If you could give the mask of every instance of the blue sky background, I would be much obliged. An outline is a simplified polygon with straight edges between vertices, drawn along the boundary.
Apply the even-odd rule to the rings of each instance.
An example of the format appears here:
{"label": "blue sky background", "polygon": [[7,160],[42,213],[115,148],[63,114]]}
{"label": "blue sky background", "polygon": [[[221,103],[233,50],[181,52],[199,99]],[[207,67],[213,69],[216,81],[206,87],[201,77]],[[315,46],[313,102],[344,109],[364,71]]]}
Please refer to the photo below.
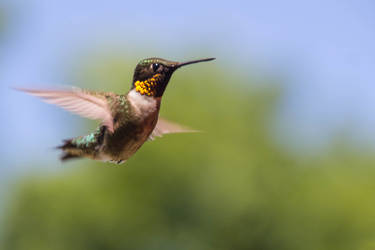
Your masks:
{"label": "blue sky background", "polygon": [[[375,3],[371,1],[280,1],[274,0],[262,1],[76,1],[1,0],[0,5],[5,7],[8,20],[8,28],[0,46],[0,82],[1,114],[3,121],[0,125],[0,135],[4,142],[0,148],[0,154],[4,165],[0,167],[0,176],[24,171],[30,159],[42,159],[47,162],[57,162],[56,155],[50,148],[63,138],[78,134],[79,128],[66,126],[70,124],[79,124],[82,120],[43,103],[36,99],[11,90],[9,86],[47,86],[58,83],[79,85],[79,83],[64,82],[64,72],[76,54],[88,53],[98,47],[109,47],[118,48],[138,59],[154,55],[177,60],[208,56],[217,56],[217,64],[234,66],[241,70],[254,72],[260,76],[267,75],[281,76],[282,82],[286,89],[286,95],[279,107],[277,131],[280,138],[284,135],[293,135],[293,140],[305,142],[309,145],[324,145],[328,137],[338,131],[352,128],[352,134],[355,140],[375,145],[375,33]],[[197,54],[197,48],[206,54]],[[43,127],[43,134],[36,133]],[[137,61],[130,61],[134,66]]]}

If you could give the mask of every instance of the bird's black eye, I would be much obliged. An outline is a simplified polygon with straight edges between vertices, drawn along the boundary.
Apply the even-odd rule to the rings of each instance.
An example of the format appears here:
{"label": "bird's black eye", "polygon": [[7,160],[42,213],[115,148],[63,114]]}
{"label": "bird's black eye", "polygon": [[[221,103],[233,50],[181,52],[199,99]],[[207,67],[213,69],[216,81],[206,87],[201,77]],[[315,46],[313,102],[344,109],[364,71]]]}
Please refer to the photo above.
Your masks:
{"label": "bird's black eye", "polygon": [[160,65],[157,63],[153,63],[152,66],[153,71],[157,71],[157,69],[158,69]]}

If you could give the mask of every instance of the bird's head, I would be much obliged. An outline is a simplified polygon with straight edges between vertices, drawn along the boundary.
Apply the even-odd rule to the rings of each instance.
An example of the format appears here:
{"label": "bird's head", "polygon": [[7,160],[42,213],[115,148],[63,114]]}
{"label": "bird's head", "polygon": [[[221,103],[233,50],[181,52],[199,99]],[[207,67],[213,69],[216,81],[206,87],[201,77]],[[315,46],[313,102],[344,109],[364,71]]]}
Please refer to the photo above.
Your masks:
{"label": "bird's head", "polygon": [[179,62],[169,61],[164,59],[158,58],[148,58],[140,61],[137,65],[134,72],[132,89],[134,87],[136,91],[143,95],[158,97],[162,96],[169,81],[171,76],[175,70],[183,66],[190,64],[201,62],[214,60],[216,58],[208,58],[183,62]]}

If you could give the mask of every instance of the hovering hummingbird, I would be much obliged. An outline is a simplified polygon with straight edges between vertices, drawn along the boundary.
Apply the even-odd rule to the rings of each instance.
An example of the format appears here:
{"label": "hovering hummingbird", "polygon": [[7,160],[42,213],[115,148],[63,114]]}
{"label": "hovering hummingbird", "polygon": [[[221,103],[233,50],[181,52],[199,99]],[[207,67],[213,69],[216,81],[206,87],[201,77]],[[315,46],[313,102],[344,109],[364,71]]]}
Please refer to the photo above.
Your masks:
{"label": "hovering hummingbird", "polygon": [[124,162],[128,159],[148,140],[152,140],[156,137],[170,133],[193,132],[190,129],[168,121],[159,117],[159,113],[162,96],[174,71],[183,66],[196,63],[214,60],[216,58],[209,58],[183,62],[176,62],[158,58],[149,58],[140,61],[137,65],[134,72],[132,87],[127,94],[117,94],[110,92],[97,92],[79,89],[65,90],[42,90],[18,89],[33,95],[43,98],[45,102],[57,105],[67,110],[86,118],[97,120],[101,120],[101,125],[93,132],[87,135],[65,140],[61,146],[57,147],[63,151],[61,158],[62,161],[74,158],[87,157],[95,160],[108,161],[119,164]]}

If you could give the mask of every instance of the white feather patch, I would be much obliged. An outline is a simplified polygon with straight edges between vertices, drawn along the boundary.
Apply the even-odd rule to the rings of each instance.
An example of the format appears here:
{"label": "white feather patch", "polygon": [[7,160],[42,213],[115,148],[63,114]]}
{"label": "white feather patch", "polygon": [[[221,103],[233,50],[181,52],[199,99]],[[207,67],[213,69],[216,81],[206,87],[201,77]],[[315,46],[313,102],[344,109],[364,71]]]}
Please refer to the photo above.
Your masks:
{"label": "white feather patch", "polygon": [[151,114],[157,111],[158,105],[158,101],[153,97],[146,96],[139,93],[134,89],[128,93],[128,99],[130,103],[133,107],[135,111],[135,115],[141,118],[147,117]]}

